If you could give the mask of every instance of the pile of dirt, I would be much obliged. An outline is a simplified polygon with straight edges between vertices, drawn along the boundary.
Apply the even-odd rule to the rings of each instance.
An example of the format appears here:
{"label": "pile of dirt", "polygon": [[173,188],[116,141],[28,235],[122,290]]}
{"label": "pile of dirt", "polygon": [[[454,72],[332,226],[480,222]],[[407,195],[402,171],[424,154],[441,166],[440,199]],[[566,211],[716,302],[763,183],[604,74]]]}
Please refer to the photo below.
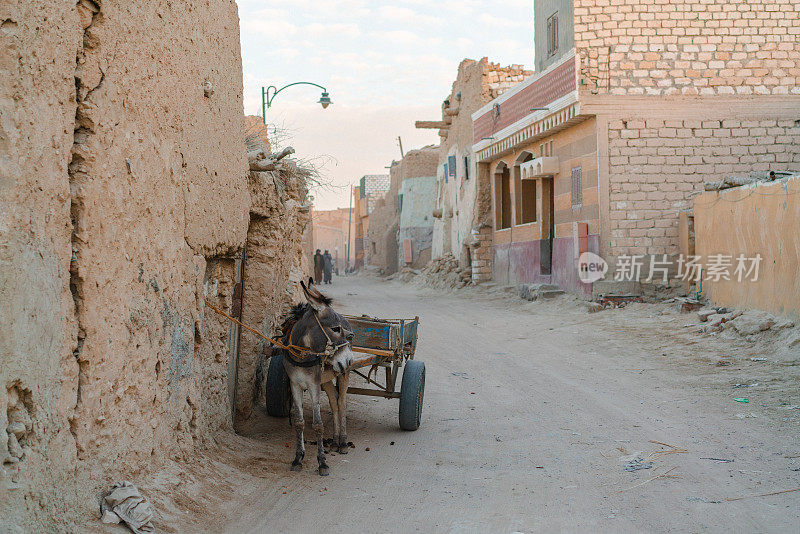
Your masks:
{"label": "pile of dirt", "polygon": [[443,289],[455,289],[464,287],[471,283],[472,270],[471,267],[460,267],[457,260],[451,252],[431,261],[421,271],[415,282],[421,285]]}
{"label": "pile of dirt", "polygon": [[800,345],[800,328],[789,318],[776,316],[767,312],[755,310],[730,310],[723,308],[704,308],[697,312],[698,319],[703,325],[700,332],[710,334],[724,333],[724,337],[742,337],[750,341],[767,340],[772,340],[778,337],[784,338],[793,347]]}

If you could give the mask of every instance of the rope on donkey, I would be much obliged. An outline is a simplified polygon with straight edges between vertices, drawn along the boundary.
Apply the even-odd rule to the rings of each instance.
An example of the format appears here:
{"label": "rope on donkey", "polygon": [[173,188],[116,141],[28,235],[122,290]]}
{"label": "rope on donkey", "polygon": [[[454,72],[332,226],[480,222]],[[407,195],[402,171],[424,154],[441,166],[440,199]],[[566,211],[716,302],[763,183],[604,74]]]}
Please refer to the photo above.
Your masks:
{"label": "rope on donkey", "polygon": [[263,334],[257,330],[246,325],[210,303],[206,299],[205,304],[214,311],[253,333],[263,339],[282,349],[287,350],[293,353],[298,352],[311,352],[311,349],[307,347],[303,347],[290,344],[289,345],[285,345]]}
{"label": "rope on donkey", "polygon": [[[328,358],[338,349],[347,344],[346,342],[336,345],[332,341],[314,313],[314,317],[319,327],[327,339],[326,348],[323,353],[314,353],[311,348],[291,344],[285,345],[263,334],[257,330],[246,325],[205,300],[205,304],[214,311],[230,320],[276,346],[289,352],[295,358],[302,361],[312,355],[316,357],[320,357],[323,363],[327,363]],[[291,339],[291,332],[288,338]]]}

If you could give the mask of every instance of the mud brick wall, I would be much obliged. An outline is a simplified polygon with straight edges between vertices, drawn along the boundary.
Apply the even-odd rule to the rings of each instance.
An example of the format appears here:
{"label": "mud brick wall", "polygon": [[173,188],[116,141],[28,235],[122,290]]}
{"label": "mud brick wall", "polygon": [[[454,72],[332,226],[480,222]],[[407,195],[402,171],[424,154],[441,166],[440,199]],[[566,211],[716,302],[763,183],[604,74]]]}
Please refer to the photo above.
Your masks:
{"label": "mud brick wall", "polygon": [[609,166],[611,245],[614,256],[630,254],[679,254],[678,215],[680,210],[691,208],[694,195],[702,190],[704,181],[719,179],[727,175],[746,175],[753,170],[787,169],[800,171],[800,127],[792,120],[750,120],[634,119],[609,121]]}
{"label": "mud brick wall", "polygon": [[[291,164],[278,171],[261,172],[251,171],[248,179],[251,202],[244,263],[244,284],[242,320],[247,325],[258,329],[267,336],[274,336],[290,306],[304,299],[299,283],[310,275],[309,255],[303,244],[310,241],[311,216],[306,197],[307,191],[304,174]],[[236,411],[237,422],[244,421],[251,415],[255,398],[262,394],[253,392],[254,377],[261,355],[265,348],[265,341],[249,332],[243,330],[237,366]]]}
{"label": "mud brick wall", "polygon": [[582,59],[584,82],[595,90],[614,94],[649,95],[800,94],[800,3],[791,0],[574,0],[575,45]]}
{"label": "mud brick wall", "polygon": [[182,456],[212,438],[214,430],[230,425],[230,408],[225,391],[227,351],[222,336],[228,327],[204,310],[204,297],[230,310],[232,262],[226,258],[238,253],[245,242],[249,218],[237,6],[231,1],[216,2],[153,0],[55,2],[51,0],[13,0],[0,4],[0,183],[3,191],[0,248],[0,354],[0,530],[65,531],[95,513],[94,496],[114,480],[135,478],[170,457]]}

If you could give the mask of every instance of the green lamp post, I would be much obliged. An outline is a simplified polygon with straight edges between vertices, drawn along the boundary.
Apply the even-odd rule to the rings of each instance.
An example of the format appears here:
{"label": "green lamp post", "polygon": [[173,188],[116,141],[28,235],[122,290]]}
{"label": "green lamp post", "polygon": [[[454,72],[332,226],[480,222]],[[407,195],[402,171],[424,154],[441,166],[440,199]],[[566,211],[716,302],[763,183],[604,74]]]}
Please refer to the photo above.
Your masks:
{"label": "green lamp post", "polygon": [[295,85],[299,85],[303,84],[307,85],[311,85],[322,89],[322,93],[318,102],[324,109],[333,103],[332,102],[326,88],[318,84],[310,82],[294,82],[279,88],[275,86],[270,86],[265,89],[262,85],[262,120],[265,125],[266,123],[266,109],[271,107],[272,102],[277,94],[287,88]]}

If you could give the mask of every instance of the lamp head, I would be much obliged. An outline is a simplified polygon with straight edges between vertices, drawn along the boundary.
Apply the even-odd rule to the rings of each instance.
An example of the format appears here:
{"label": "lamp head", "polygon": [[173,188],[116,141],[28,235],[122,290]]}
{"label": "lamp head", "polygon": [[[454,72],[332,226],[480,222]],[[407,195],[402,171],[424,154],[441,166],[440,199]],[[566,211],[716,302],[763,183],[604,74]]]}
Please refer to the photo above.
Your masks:
{"label": "lamp head", "polygon": [[319,100],[318,103],[322,105],[323,109],[327,108],[328,106],[332,104],[332,102],[329,96],[328,92],[323,91]]}

